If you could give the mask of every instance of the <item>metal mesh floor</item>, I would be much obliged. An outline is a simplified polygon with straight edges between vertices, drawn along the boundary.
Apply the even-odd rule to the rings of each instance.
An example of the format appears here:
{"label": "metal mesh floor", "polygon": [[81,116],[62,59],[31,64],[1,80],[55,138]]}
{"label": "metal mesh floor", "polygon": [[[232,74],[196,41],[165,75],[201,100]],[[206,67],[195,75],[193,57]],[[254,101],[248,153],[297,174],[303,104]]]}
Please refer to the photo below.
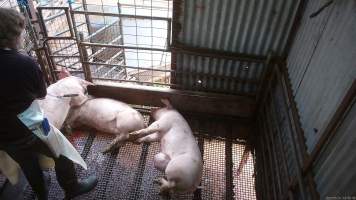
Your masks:
{"label": "metal mesh floor", "polygon": [[[139,145],[128,143],[123,147],[118,150],[118,154],[108,154],[104,155],[100,152],[113,138],[113,136],[87,131],[76,131],[70,135],[69,139],[78,150],[86,161],[88,165],[89,169],[86,171],[78,167],[77,172],[79,178],[84,178],[91,174],[96,174],[99,182],[96,188],[91,192],[76,198],[76,200],[95,200],[100,199],[115,200],[119,199],[128,200],[142,199],[147,200],[165,199],[158,195],[158,186],[152,182],[156,178],[164,175],[154,168],[153,161],[154,155],[159,152],[159,143],[145,144]],[[179,195],[175,195],[169,198],[170,199],[232,199],[255,199],[254,174],[254,162],[251,152],[248,153],[247,159],[243,159],[245,145],[230,140],[226,140],[222,138],[214,138],[204,135],[200,135],[196,127],[201,127],[197,121],[192,124],[192,128],[197,135],[197,140],[203,156],[204,162],[203,176],[201,184],[202,188],[197,190],[194,194]],[[54,170],[50,170],[46,173],[46,178],[50,189],[49,194],[49,200],[64,199],[64,194],[57,182]],[[35,199],[31,188],[27,186],[24,196],[26,200],[30,200]]]}

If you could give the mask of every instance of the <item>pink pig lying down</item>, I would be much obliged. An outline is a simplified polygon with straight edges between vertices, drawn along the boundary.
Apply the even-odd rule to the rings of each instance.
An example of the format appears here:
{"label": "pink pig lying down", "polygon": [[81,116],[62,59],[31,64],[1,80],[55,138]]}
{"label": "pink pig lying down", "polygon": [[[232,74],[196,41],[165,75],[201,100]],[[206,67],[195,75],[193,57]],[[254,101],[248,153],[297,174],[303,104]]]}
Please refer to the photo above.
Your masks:
{"label": "pink pig lying down", "polygon": [[116,100],[105,98],[93,98],[95,99],[90,99],[80,106],[72,108],[68,117],[65,124],[71,128],[79,127],[77,126],[85,125],[100,131],[107,133],[115,134],[117,136],[113,141],[104,151],[104,153],[111,151],[123,145],[126,141],[130,140],[129,135],[130,132],[141,129],[146,127],[143,116],[139,112],[132,108],[128,105],[122,102]]}
{"label": "pink pig lying down", "polygon": [[165,172],[166,178],[162,178],[158,180],[160,187],[160,194],[173,192],[174,193],[179,193],[194,192],[198,187],[201,181],[203,165],[201,154],[195,138],[188,124],[181,114],[174,109],[170,104],[168,100],[161,100],[167,106],[154,111],[153,110],[152,115],[156,121],[154,122],[148,127],[129,134],[138,137],[137,142],[151,142],[160,141],[160,148],[161,152],[155,155],[154,160],[154,164],[157,169]]}

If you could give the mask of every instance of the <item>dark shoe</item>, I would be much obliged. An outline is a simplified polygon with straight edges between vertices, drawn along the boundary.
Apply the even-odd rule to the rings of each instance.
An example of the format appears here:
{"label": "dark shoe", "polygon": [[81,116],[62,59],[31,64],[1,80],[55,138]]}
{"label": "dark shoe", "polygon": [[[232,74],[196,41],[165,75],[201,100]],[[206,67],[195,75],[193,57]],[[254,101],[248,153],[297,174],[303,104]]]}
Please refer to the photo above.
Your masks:
{"label": "dark shoe", "polygon": [[97,185],[98,181],[96,177],[97,176],[92,175],[86,179],[80,181],[74,185],[72,187],[69,191],[66,191],[65,199],[71,199],[75,197],[86,193],[92,190]]}

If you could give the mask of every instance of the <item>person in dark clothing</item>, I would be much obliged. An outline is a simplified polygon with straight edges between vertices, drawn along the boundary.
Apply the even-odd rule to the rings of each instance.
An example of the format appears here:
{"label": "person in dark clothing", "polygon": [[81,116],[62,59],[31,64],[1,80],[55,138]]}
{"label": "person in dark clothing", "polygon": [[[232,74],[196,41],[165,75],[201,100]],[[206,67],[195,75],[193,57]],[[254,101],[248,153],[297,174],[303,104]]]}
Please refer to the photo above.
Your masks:
{"label": "person in dark clothing", "polygon": [[43,174],[38,161],[38,154],[43,154],[54,159],[57,178],[60,185],[65,192],[66,198],[71,198],[87,192],[94,188],[97,183],[97,178],[93,176],[81,181],[77,179],[73,162],[67,158],[63,156],[56,157],[47,145],[28,128],[17,116],[28,108],[34,100],[46,97],[46,86],[40,69],[35,60],[28,56],[20,54],[17,50],[21,44],[24,27],[24,17],[18,12],[12,9],[0,8],[0,119],[1,123],[0,128],[0,150],[6,151],[20,166],[32,188],[40,200],[48,199],[48,191],[44,179]]}

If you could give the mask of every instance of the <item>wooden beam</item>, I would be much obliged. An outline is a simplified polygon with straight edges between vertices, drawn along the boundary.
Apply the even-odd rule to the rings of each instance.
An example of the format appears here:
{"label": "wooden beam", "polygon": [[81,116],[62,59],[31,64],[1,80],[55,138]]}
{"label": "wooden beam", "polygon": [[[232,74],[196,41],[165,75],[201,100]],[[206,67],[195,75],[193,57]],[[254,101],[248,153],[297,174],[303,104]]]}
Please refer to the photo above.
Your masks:
{"label": "wooden beam", "polygon": [[163,105],[160,100],[162,98],[169,98],[173,106],[178,110],[182,112],[208,114],[246,118],[250,118],[254,114],[256,105],[255,104],[255,98],[232,95],[227,95],[211,93],[198,92],[177,90],[168,88],[163,88],[133,85],[117,84],[115,86],[97,85],[88,87],[89,94],[98,97],[104,97],[116,99],[131,104],[161,107]]}

